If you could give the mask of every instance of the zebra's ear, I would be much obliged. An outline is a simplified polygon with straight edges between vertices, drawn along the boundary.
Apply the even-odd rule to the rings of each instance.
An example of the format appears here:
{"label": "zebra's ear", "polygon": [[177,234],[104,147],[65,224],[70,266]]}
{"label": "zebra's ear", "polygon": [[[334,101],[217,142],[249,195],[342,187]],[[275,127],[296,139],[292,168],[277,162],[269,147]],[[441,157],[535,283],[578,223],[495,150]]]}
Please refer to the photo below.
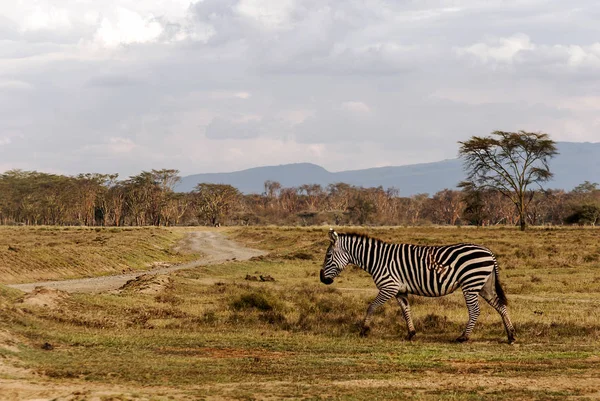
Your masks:
{"label": "zebra's ear", "polygon": [[330,228],[329,233],[329,237],[332,244],[335,244],[338,238],[338,234],[335,232],[333,228]]}

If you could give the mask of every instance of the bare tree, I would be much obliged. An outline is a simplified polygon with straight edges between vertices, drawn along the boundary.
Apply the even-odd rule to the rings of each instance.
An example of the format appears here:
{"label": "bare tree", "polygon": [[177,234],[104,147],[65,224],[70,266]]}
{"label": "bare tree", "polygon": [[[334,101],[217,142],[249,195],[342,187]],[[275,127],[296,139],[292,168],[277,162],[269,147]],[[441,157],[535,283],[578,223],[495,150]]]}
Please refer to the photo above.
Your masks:
{"label": "bare tree", "polygon": [[519,223],[521,230],[525,230],[527,218],[527,209],[534,196],[534,191],[528,187],[532,184],[539,184],[548,181],[552,176],[549,167],[549,159],[558,153],[554,142],[544,133],[494,131],[491,136],[483,137],[474,136],[470,140],[460,143],[459,155],[464,158],[464,166],[467,173],[467,179],[459,184],[462,188],[489,188],[497,190],[512,201],[516,208],[519,216]]}
{"label": "bare tree", "polygon": [[432,198],[430,202],[432,210],[432,215],[434,222],[446,224],[455,225],[460,216],[464,206],[464,202],[459,191],[456,191],[448,189],[444,189],[444,190],[437,192]]}
{"label": "bare tree", "polygon": [[313,212],[319,210],[319,207],[325,195],[322,188],[320,184],[304,184],[299,187],[300,192],[305,194],[304,199],[307,211]]}
{"label": "bare tree", "polygon": [[265,196],[270,200],[277,198],[278,194],[282,187],[280,183],[277,181],[267,180],[264,182]]}
{"label": "bare tree", "polygon": [[429,196],[427,193],[419,193],[421,194],[412,195],[407,201],[406,207],[404,211],[406,215],[405,219],[409,224],[414,225],[421,219],[423,211]]}

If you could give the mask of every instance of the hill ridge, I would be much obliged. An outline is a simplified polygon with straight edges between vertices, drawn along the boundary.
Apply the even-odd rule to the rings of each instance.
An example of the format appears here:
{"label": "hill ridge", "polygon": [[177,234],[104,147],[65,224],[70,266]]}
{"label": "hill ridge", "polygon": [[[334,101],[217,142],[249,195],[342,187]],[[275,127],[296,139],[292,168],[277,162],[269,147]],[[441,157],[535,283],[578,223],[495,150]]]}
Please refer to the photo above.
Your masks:
{"label": "hill ridge", "polygon": [[[237,171],[220,173],[204,173],[185,176],[174,190],[181,192],[190,192],[197,184],[202,182],[228,184],[237,188],[244,194],[264,192],[264,182],[268,180],[277,181],[284,187],[296,187],[306,184],[318,184],[324,187],[330,184],[341,182],[356,186],[369,187],[397,188],[402,196],[409,196],[421,193],[433,194],[446,188],[455,189],[465,175],[461,159],[456,158],[438,161],[396,166],[387,166],[332,172],[314,163],[302,162],[269,166],[259,166]],[[561,189],[568,191],[585,181],[600,182],[600,142],[556,142],[559,154],[550,161],[550,168],[555,177],[543,186],[546,188]]]}

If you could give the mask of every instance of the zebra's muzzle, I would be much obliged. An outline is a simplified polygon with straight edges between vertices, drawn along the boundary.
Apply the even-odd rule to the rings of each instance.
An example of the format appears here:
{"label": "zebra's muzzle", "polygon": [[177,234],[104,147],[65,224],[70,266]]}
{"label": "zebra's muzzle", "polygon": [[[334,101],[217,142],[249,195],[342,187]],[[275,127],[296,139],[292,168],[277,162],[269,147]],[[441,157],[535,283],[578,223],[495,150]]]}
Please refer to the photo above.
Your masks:
{"label": "zebra's muzzle", "polygon": [[320,278],[321,282],[327,285],[329,285],[333,283],[333,279],[331,278],[326,278],[324,274],[324,269],[320,270]]}

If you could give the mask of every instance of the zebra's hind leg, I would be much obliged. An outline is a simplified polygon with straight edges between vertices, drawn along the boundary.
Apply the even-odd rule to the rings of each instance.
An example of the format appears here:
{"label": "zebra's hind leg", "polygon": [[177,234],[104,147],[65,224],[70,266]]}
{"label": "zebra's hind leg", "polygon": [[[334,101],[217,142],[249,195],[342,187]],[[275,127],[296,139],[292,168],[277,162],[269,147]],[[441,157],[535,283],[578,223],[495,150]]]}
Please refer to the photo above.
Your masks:
{"label": "zebra's hind leg", "polygon": [[509,317],[506,305],[501,304],[499,298],[495,297],[492,299],[483,298],[499,313],[502,318],[507,335],[509,344],[513,344],[516,341],[515,336],[515,330]]}
{"label": "zebra's hind leg", "polygon": [[[507,335],[509,344],[513,344],[515,341],[515,329],[508,314],[506,298],[498,280],[495,276],[492,276],[490,280],[488,280],[480,292],[480,294],[501,316]],[[498,294],[499,291],[501,295]]]}
{"label": "zebra's hind leg", "polygon": [[406,321],[408,330],[407,340],[411,341],[416,333],[416,331],[413,323],[411,314],[410,307],[407,296],[405,295],[397,294],[396,298],[401,308],[403,316]]}
{"label": "zebra's hind leg", "polygon": [[480,313],[479,303],[478,298],[478,294],[471,292],[463,291],[463,292],[468,310],[469,318],[466,328],[462,335],[455,340],[458,342],[464,342],[468,340],[478,318]]}
{"label": "zebra's hind leg", "polygon": [[373,314],[378,307],[382,305],[390,299],[397,291],[386,289],[380,289],[379,293],[374,300],[369,306],[360,332],[360,337],[366,337],[370,330],[370,322]]}

